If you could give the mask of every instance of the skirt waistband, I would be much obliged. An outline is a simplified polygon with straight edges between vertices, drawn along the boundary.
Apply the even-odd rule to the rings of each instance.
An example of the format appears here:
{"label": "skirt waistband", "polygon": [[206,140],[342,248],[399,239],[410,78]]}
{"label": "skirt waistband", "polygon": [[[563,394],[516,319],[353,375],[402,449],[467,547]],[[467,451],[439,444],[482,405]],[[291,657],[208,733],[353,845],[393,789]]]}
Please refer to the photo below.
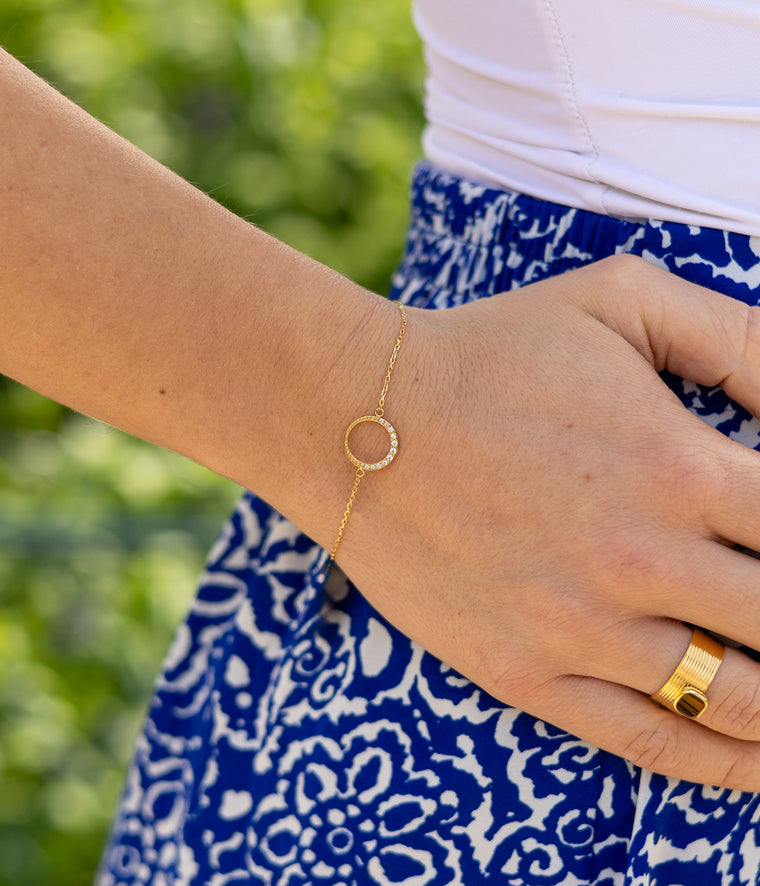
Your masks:
{"label": "skirt waistband", "polygon": [[[632,253],[685,278],[755,305],[760,301],[760,238],[678,223],[653,220],[642,222],[614,218],[469,181],[423,162],[415,170],[411,190],[411,223],[404,264],[425,262],[420,249],[428,250],[428,276],[450,295],[448,305],[521,286],[618,253]],[[447,255],[445,266],[436,267],[436,255]],[[394,294],[399,297],[398,277],[394,282]],[[459,279],[466,282],[458,298]]]}

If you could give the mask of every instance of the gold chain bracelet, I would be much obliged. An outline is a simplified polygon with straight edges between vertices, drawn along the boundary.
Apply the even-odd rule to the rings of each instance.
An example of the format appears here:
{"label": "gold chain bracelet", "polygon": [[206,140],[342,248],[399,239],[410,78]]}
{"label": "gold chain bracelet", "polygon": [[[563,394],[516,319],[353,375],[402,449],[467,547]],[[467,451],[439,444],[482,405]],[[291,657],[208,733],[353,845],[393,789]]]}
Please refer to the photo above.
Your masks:
{"label": "gold chain bracelet", "polygon": [[[335,541],[329,556],[328,571],[334,561],[348,522],[360,483],[366,472],[382,470],[395,460],[399,447],[398,435],[393,425],[384,418],[384,404],[395,363],[407,325],[407,314],[404,306],[397,302],[402,318],[400,330],[393,348],[379,399],[378,405],[373,414],[359,417],[348,426],[344,436],[344,450],[347,457],[356,469],[354,482]],[[387,455],[378,461],[373,463],[358,459],[350,449],[349,440],[352,431],[360,424],[369,422],[380,425],[388,434],[390,445]]]}

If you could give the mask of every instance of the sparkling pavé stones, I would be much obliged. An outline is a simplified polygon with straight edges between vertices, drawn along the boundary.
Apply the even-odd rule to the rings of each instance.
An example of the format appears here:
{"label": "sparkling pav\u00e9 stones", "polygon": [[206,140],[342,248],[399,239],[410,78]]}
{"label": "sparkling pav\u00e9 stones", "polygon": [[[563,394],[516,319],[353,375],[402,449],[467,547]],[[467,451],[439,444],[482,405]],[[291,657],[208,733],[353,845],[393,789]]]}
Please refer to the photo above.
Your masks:
{"label": "sparkling pav\u00e9 stones", "polygon": [[[344,448],[346,455],[354,466],[363,470],[380,470],[390,464],[395,458],[398,452],[398,436],[394,427],[385,419],[377,415],[365,415],[353,421],[347,429],[344,438]],[[369,463],[357,458],[350,449],[349,442],[350,434],[358,424],[371,422],[379,425],[385,429],[389,436],[390,446],[387,455],[375,463]]]}

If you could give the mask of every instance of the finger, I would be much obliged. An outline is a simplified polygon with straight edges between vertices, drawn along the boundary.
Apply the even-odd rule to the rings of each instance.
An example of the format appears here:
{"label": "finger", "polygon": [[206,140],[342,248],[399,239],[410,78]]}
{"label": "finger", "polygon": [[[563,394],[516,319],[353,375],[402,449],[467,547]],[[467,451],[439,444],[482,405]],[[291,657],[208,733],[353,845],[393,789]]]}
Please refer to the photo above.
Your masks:
{"label": "finger", "polygon": [[719,439],[714,441],[708,463],[701,466],[704,526],[717,536],[734,544],[738,544],[753,550],[760,550],[760,453],[716,433]]}
{"label": "finger", "polygon": [[658,587],[650,587],[647,601],[641,594],[638,605],[643,605],[650,614],[655,613],[679,621],[683,620],[732,639],[737,643],[755,649],[760,648],[760,607],[757,602],[760,592],[760,562],[755,558],[711,540],[703,539],[686,550],[685,556],[692,555],[683,565],[681,573],[674,571],[670,579],[661,581]]}
{"label": "finger", "polygon": [[[594,659],[596,663],[590,674],[607,682],[618,683],[651,696],[665,684],[679,665],[692,639],[692,628],[684,624],[662,619],[633,619],[628,626],[628,640],[621,642],[618,634],[616,648],[603,648],[611,644],[600,644]],[[727,647],[716,675],[706,691],[708,706],[698,720],[701,726],[744,740],[760,741],[760,664],[739,650]]]}
{"label": "finger", "polygon": [[665,526],[662,532],[641,536],[625,535],[621,541],[613,535],[605,536],[594,551],[598,573],[595,596],[609,614],[624,612],[639,617],[657,616],[679,622],[687,622],[732,639],[738,644],[760,650],[760,561],[711,537],[699,536],[691,530],[677,530]]}
{"label": "finger", "polygon": [[659,707],[645,695],[623,686],[591,678],[566,676],[547,684],[530,712],[605,750],[623,757],[637,765],[672,777],[739,790],[760,791],[760,743],[728,737]]}
{"label": "finger", "polygon": [[[597,318],[620,334],[650,360],[658,371],[665,369],[696,382],[707,385],[722,385],[728,394],[756,414],[760,414],[760,311],[743,303],[684,280],[633,256],[618,256],[605,260],[612,279],[609,289],[604,287],[604,275],[589,275],[590,286],[584,293],[584,304]],[[618,297],[610,298],[610,291],[619,293]]]}

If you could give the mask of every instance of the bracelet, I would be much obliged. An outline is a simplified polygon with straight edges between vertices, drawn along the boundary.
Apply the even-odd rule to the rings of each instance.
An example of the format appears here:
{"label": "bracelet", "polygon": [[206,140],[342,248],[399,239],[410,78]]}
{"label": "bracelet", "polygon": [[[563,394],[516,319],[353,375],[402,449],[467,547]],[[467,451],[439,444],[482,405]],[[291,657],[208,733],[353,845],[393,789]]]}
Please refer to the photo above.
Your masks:
{"label": "bracelet", "polygon": [[[348,426],[344,436],[344,450],[348,459],[356,468],[355,479],[334,544],[330,553],[327,567],[328,571],[335,559],[337,551],[342,540],[361,480],[367,471],[379,471],[391,464],[396,458],[399,448],[398,435],[393,425],[384,418],[384,404],[395,363],[407,325],[407,315],[404,305],[397,303],[402,319],[400,330],[393,348],[379,399],[378,405],[373,414],[359,417]],[[371,463],[358,459],[350,449],[349,440],[352,431],[360,424],[369,422],[380,425],[388,434],[390,445],[387,455],[377,462]]]}

